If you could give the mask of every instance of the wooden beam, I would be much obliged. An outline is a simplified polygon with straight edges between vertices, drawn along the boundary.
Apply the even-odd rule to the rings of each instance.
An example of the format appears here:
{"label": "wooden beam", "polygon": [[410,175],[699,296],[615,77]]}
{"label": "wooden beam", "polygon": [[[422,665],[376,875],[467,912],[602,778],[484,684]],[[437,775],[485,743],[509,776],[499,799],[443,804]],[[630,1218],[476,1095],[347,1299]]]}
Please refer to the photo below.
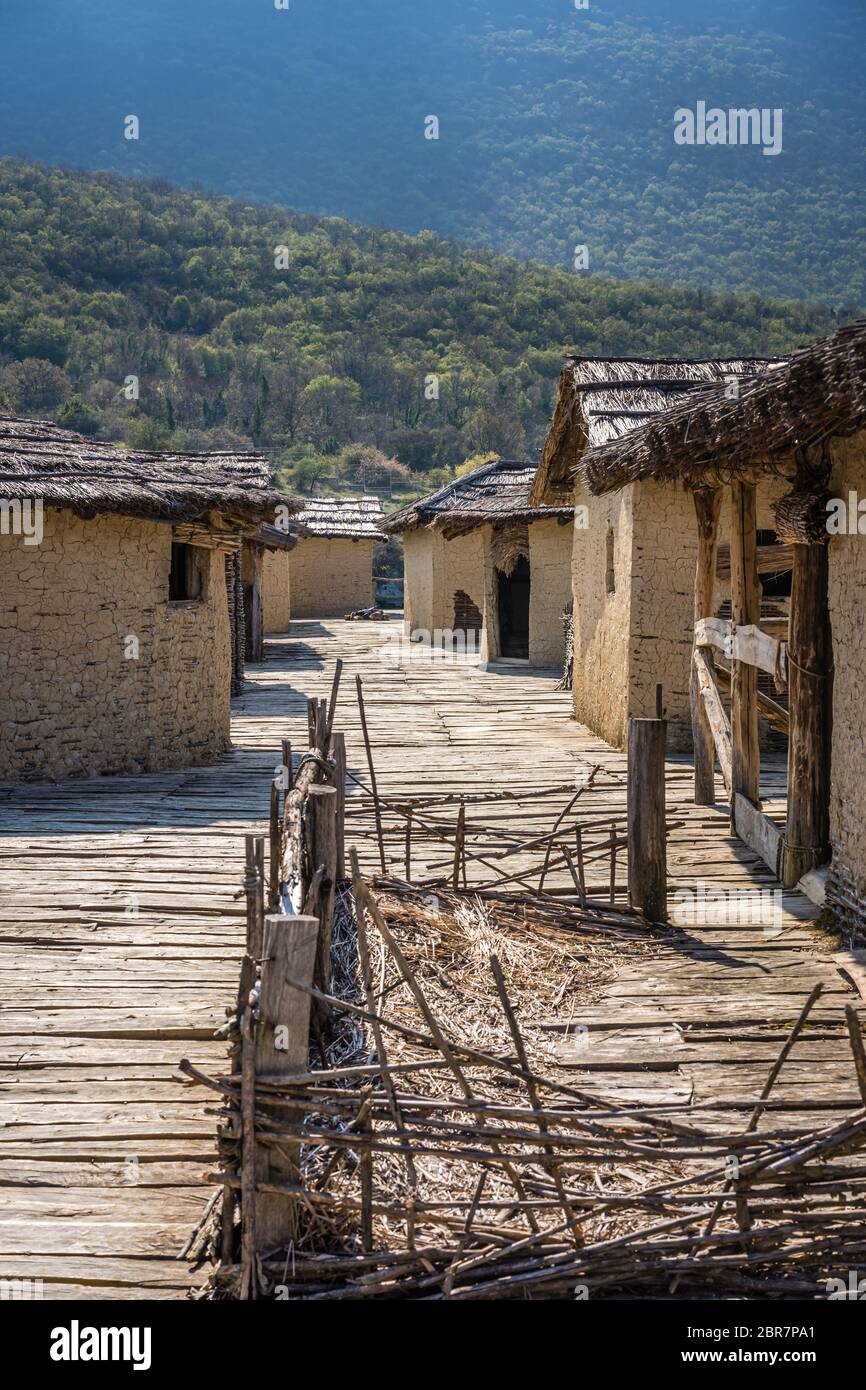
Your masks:
{"label": "wooden beam", "polygon": [[708,653],[697,648],[693,655],[693,665],[705,717],[711,732],[715,756],[718,760],[728,798],[731,794],[732,776],[732,755],[730,725],[720,695],[716,673]]}
{"label": "wooden beam", "polygon": [[748,799],[735,791],[732,801],[732,827],[735,833],[757,854],[776,876],[780,874],[784,837],[778,826]]}
{"label": "wooden beam", "polygon": [[695,625],[695,646],[699,648],[714,648],[730,659],[734,659],[757,667],[787,683],[787,642],[752,624],[736,627],[722,619],[710,618],[697,621]]}
{"label": "wooden beam", "polygon": [[[714,608],[714,591],[719,521],[722,497],[722,489],[698,489],[693,495],[698,527],[698,554],[696,564],[694,599],[694,618],[696,627],[700,621],[711,619]],[[692,666],[690,684],[690,697],[694,758],[694,798],[697,805],[712,805],[715,801],[713,734],[701,694],[697,670]],[[712,657],[707,662],[712,666]]]}
{"label": "wooden beam", "polygon": [[[742,626],[758,626],[760,614],[760,589],[756,561],[756,485],[735,480],[731,486],[731,538],[732,620],[734,631]],[[757,807],[760,800],[760,760],[758,736],[757,691],[757,668],[735,658],[732,663],[731,690],[732,772],[732,789]]]}
{"label": "wooden beam", "polygon": [[831,641],[828,605],[828,558],[826,545],[794,545],[790,630],[788,797],[785,862],[783,880],[787,887],[796,883],[803,874],[824,861],[829,840],[830,740],[832,714],[831,669]]}

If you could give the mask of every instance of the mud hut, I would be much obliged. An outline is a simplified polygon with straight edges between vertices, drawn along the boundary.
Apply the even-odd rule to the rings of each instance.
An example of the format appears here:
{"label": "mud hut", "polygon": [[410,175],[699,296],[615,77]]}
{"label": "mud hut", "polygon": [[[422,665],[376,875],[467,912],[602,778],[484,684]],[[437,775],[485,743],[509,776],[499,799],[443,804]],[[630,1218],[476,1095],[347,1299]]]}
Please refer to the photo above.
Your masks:
{"label": "mud hut", "polygon": [[131,452],[60,429],[55,424],[2,415],[0,419],[0,665],[5,673],[0,694],[0,780],[59,779],[70,776],[153,770],[209,761],[229,746],[229,697],[242,672],[239,641],[243,628],[238,555],[244,534],[257,534],[262,518],[274,518],[277,507],[292,512],[301,505],[268,490],[268,460],[253,454],[175,455]]}
{"label": "mud hut", "polygon": [[486,465],[388,516],[383,527],[388,534],[403,533],[405,552],[404,600],[406,633],[414,640],[449,641],[453,632],[465,648],[477,650],[479,661],[518,660],[543,668],[562,668],[565,648],[564,612],[570,600],[570,562],[574,509],[565,497],[557,506],[532,506],[529,498],[535,470],[531,464],[498,461]]}
{"label": "mud hut", "polygon": [[[718,763],[736,832],[788,886],[807,874],[806,887],[814,888],[814,870],[830,863],[825,872],[827,901],[837,917],[862,931],[866,920],[866,742],[864,730],[862,633],[866,596],[866,326],[860,322],[797,353],[780,369],[744,383],[737,400],[716,389],[688,399],[631,435],[589,451],[577,467],[581,484],[602,499],[645,484],[687,496],[694,552],[692,651],[696,801],[711,805],[715,799],[714,763]],[[787,698],[788,756],[787,805],[784,827],[762,811],[758,725],[761,708],[758,677],[767,672]],[[762,617],[759,495],[770,483],[776,494],[773,509],[776,533],[791,555],[790,615],[784,626],[768,624]],[[731,608],[729,621],[717,617],[715,582],[719,536],[726,516],[730,540]],[[730,716],[721,694],[730,689]]]}
{"label": "mud hut", "polygon": [[290,556],[287,550],[273,550],[265,556],[263,584],[264,628],[266,633],[285,632],[290,618],[333,617],[373,605],[375,598],[373,570],[375,545],[382,537],[382,506],[378,497],[365,496],[356,498],[313,498],[306,501],[297,519],[303,540]]}
{"label": "mud hut", "polygon": [[[623,747],[630,717],[654,714],[656,685],[663,683],[671,749],[688,750],[691,746],[689,699],[694,568],[696,553],[691,501],[681,489],[662,488],[651,476],[599,497],[585,485],[578,465],[588,449],[616,443],[693,395],[713,388],[734,397],[745,379],[779,366],[781,362],[755,358],[688,361],[569,357],[560,380],[554,416],[531,492],[532,505],[560,505],[567,499],[578,508],[585,524],[575,527],[571,571],[573,602],[573,697],[576,718],[614,746]],[[768,479],[757,497],[763,544],[770,548],[775,542],[771,504],[779,489]],[[773,609],[783,612],[785,581],[781,579]],[[777,564],[780,558],[775,550],[766,563]]]}

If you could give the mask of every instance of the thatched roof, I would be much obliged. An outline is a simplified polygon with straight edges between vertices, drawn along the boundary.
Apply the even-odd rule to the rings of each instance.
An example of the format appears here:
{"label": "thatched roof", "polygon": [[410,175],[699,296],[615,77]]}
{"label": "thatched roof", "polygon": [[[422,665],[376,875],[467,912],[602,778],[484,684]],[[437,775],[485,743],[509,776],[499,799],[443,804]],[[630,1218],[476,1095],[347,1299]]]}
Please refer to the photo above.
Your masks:
{"label": "thatched roof", "polygon": [[[842,328],[833,335],[797,352],[783,366],[741,384],[738,397],[731,398],[717,385],[676,404],[672,409],[622,438],[599,443],[574,465],[576,474],[595,494],[610,491],[642,478],[679,479],[692,487],[711,484],[763,469],[787,474],[802,468],[806,452],[834,436],[850,435],[866,427],[866,322]],[[796,538],[797,525],[785,528]]]}
{"label": "thatched roof", "polygon": [[177,454],[131,451],[113,443],[91,439],[61,428],[53,423],[0,414],[0,499],[41,499],[45,506],[69,510],[87,519],[106,512],[172,522],[194,522],[213,514],[242,523],[273,521],[279,507],[290,515],[299,512],[302,502],[270,489],[268,458],[254,453],[201,453]]}
{"label": "thatched roof", "polygon": [[390,534],[431,526],[456,534],[490,523],[511,522],[531,522],[555,517],[567,518],[573,516],[573,506],[565,502],[557,506],[535,507],[531,505],[530,496],[535,470],[532,464],[498,461],[485,465],[469,474],[458,478],[437,491],[388,515],[383,528]]}
{"label": "thatched roof", "polygon": [[299,519],[306,533],[313,537],[349,539],[353,540],[380,539],[383,533],[382,523],[383,511],[379,498],[374,496],[361,497],[313,498],[305,501]]}
{"label": "thatched roof", "polygon": [[554,415],[532,491],[532,503],[555,502],[570,490],[577,466],[586,451],[622,439],[648,421],[679,405],[685,397],[733,377],[746,378],[780,365],[781,359],[736,358],[695,360],[568,357],[560,379]]}

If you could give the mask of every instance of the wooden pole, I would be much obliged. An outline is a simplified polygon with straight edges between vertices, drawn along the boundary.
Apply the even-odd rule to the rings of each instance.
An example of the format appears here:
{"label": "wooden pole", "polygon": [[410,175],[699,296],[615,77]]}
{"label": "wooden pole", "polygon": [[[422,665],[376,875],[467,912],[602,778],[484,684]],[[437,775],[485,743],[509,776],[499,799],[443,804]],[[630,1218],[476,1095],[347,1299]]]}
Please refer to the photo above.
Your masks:
{"label": "wooden pole", "polygon": [[337,796],[335,788],[321,785],[312,785],[308,791],[305,824],[307,843],[307,860],[311,877],[322,867],[323,873],[319,888],[318,905],[319,935],[318,958],[315,976],[318,986],[328,994],[331,989],[331,943],[333,926],[337,857],[336,819],[337,811]]}
{"label": "wooden pole", "polygon": [[632,718],[629,722],[627,759],[628,835],[628,880],[631,905],[652,921],[664,922],[667,918],[665,759],[667,725],[665,720]]}
{"label": "wooden pole", "polygon": [[453,870],[452,881],[454,890],[459,889],[459,880],[464,848],[465,832],[465,804],[461,802],[458,812],[458,817],[455,836]]}
{"label": "wooden pole", "polygon": [[264,915],[264,887],[260,867],[264,852],[264,838],[251,835],[245,835],[245,870],[244,887],[247,907],[246,922],[246,952],[255,960],[261,958]]}
{"label": "wooden pole", "polygon": [[[694,622],[713,616],[719,520],[723,493],[721,488],[699,489],[693,493],[698,529],[698,552],[696,566],[694,598]],[[702,701],[697,670],[692,662],[690,681],[690,698],[694,759],[694,799],[696,805],[713,805],[715,801],[714,756],[714,743],[711,729]],[[712,654],[707,652],[708,659],[712,664]]]}
{"label": "wooden pole", "polygon": [[280,802],[281,794],[279,779],[275,778],[271,781],[270,802],[269,847],[269,882],[268,903],[269,909],[275,909],[279,903],[282,853],[282,822]]}
{"label": "wooden pole", "polygon": [[336,793],[336,839],[337,857],[336,872],[337,880],[341,882],[346,879],[345,846],[345,826],[347,759],[345,736],[342,732],[336,732],[331,734],[330,745],[330,753],[334,763],[334,786]]}
{"label": "wooden pole", "polygon": [[[255,1074],[285,1078],[305,1072],[308,1068],[311,995],[286,983],[289,978],[309,987],[313,979],[320,922],[314,917],[271,914],[265,918],[264,945],[259,1006],[260,1020],[256,1031]],[[297,1201],[290,1196],[256,1190],[255,1207],[255,1245],[258,1255],[289,1245],[297,1236]],[[256,1183],[298,1182],[298,1143],[288,1141],[279,1145],[257,1145],[255,1155]],[[300,1119],[281,1107],[278,1112],[281,1122],[296,1123]],[[267,1110],[267,1093],[261,1092],[256,1101],[258,1108]]]}
{"label": "wooden pole", "polygon": [[411,799],[408,804],[406,816],[405,851],[405,879],[407,883],[411,883],[411,843],[413,812],[414,808]]}
{"label": "wooden pole", "polygon": [[793,886],[806,872],[824,860],[829,841],[830,743],[832,712],[831,667],[831,641],[828,602],[828,557],[825,545],[794,544],[788,658],[789,719],[787,819],[783,877],[784,886]]}
{"label": "wooden pole", "polygon": [[[732,630],[744,625],[759,625],[761,592],[756,558],[756,490],[755,485],[734,481],[731,487],[731,548]],[[760,807],[760,758],[758,737],[757,688],[757,667],[748,663],[733,659],[731,682],[732,792],[743,794],[755,807]]]}
{"label": "wooden pole", "polygon": [[381,870],[383,874],[387,874],[387,866],[385,854],[380,805],[377,786],[371,746],[367,724],[361,677],[359,673],[356,677],[356,685],[360,719],[367,758],[374,805],[374,814],[379,850]]}

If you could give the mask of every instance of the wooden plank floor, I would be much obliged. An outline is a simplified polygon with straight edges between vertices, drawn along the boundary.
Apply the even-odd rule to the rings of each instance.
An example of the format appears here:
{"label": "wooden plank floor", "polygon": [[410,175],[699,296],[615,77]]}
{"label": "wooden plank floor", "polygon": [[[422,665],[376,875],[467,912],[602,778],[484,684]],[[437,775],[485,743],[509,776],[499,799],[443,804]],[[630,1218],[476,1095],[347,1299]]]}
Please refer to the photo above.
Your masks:
{"label": "wooden plank floor", "polygon": [[[386,796],[512,789],[514,793],[578,782],[588,765],[603,769],[582,804],[593,819],[625,822],[624,758],[570,720],[570,696],[555,690],[555,676],[509,665],[487,672],[418,658],[393,663],[395,623],[296,622],[288,636],[267,640],[265,665],[249,672],[245,692],[235,703],[234,751],[215,766],[149,776],[0,789],[0,1278],[42,1278],[46,1297],[177,1298],[202,1279],[176,1258],[211,1192],[200,1180],[211,1159],[214,1120],[203,1092],[172,1080],[182,1054],[218,1070],[224,1050],[211,1036],[235,990],[243,933],[241,885],[244,832],[262,828],[268,785],[282,736],[306,746],[306,696],[327,694],[336,657],[346,664],[337,722],[347,732],[350,774],[367,781],[353,679],[362,674],[381,790]],[[579,1018],[549,1020],[562,1059],[601,1095],[666,1103],[692,1098],[710,1124],[757,1096],[773,1056],[810,988],[820,979],[826,988],[808,1036],[795,1049],[767,1123],[782,1127],[827,1118],[856,1103],[853,1074],[842,1030],[843,1003],[859,999],[833,966],[829,945],[810,925],[812,907],[794,891],[779,900],[777,920],[692,925],[647,959],[628,962]],[[770,875],[744,846],[730,840],[722,810],[692,807],[688,760],[669,763],[669,818],[685,823],[671,834],[671,886],[695,892],[701,883],[729,890],[774,886]],[[567,790],[549,798],[484,807],[485,834],[545,831],[573,793]],[[369,871],[377,867],[369,804],[358,792],[348,822]],[[765,795],[778,808],[784,793],[783,768],[768,769]],[[415,872],[442,861],[443,845],[419,843]],[[402,832],[387,821],[390,868],[402,864]]]}

